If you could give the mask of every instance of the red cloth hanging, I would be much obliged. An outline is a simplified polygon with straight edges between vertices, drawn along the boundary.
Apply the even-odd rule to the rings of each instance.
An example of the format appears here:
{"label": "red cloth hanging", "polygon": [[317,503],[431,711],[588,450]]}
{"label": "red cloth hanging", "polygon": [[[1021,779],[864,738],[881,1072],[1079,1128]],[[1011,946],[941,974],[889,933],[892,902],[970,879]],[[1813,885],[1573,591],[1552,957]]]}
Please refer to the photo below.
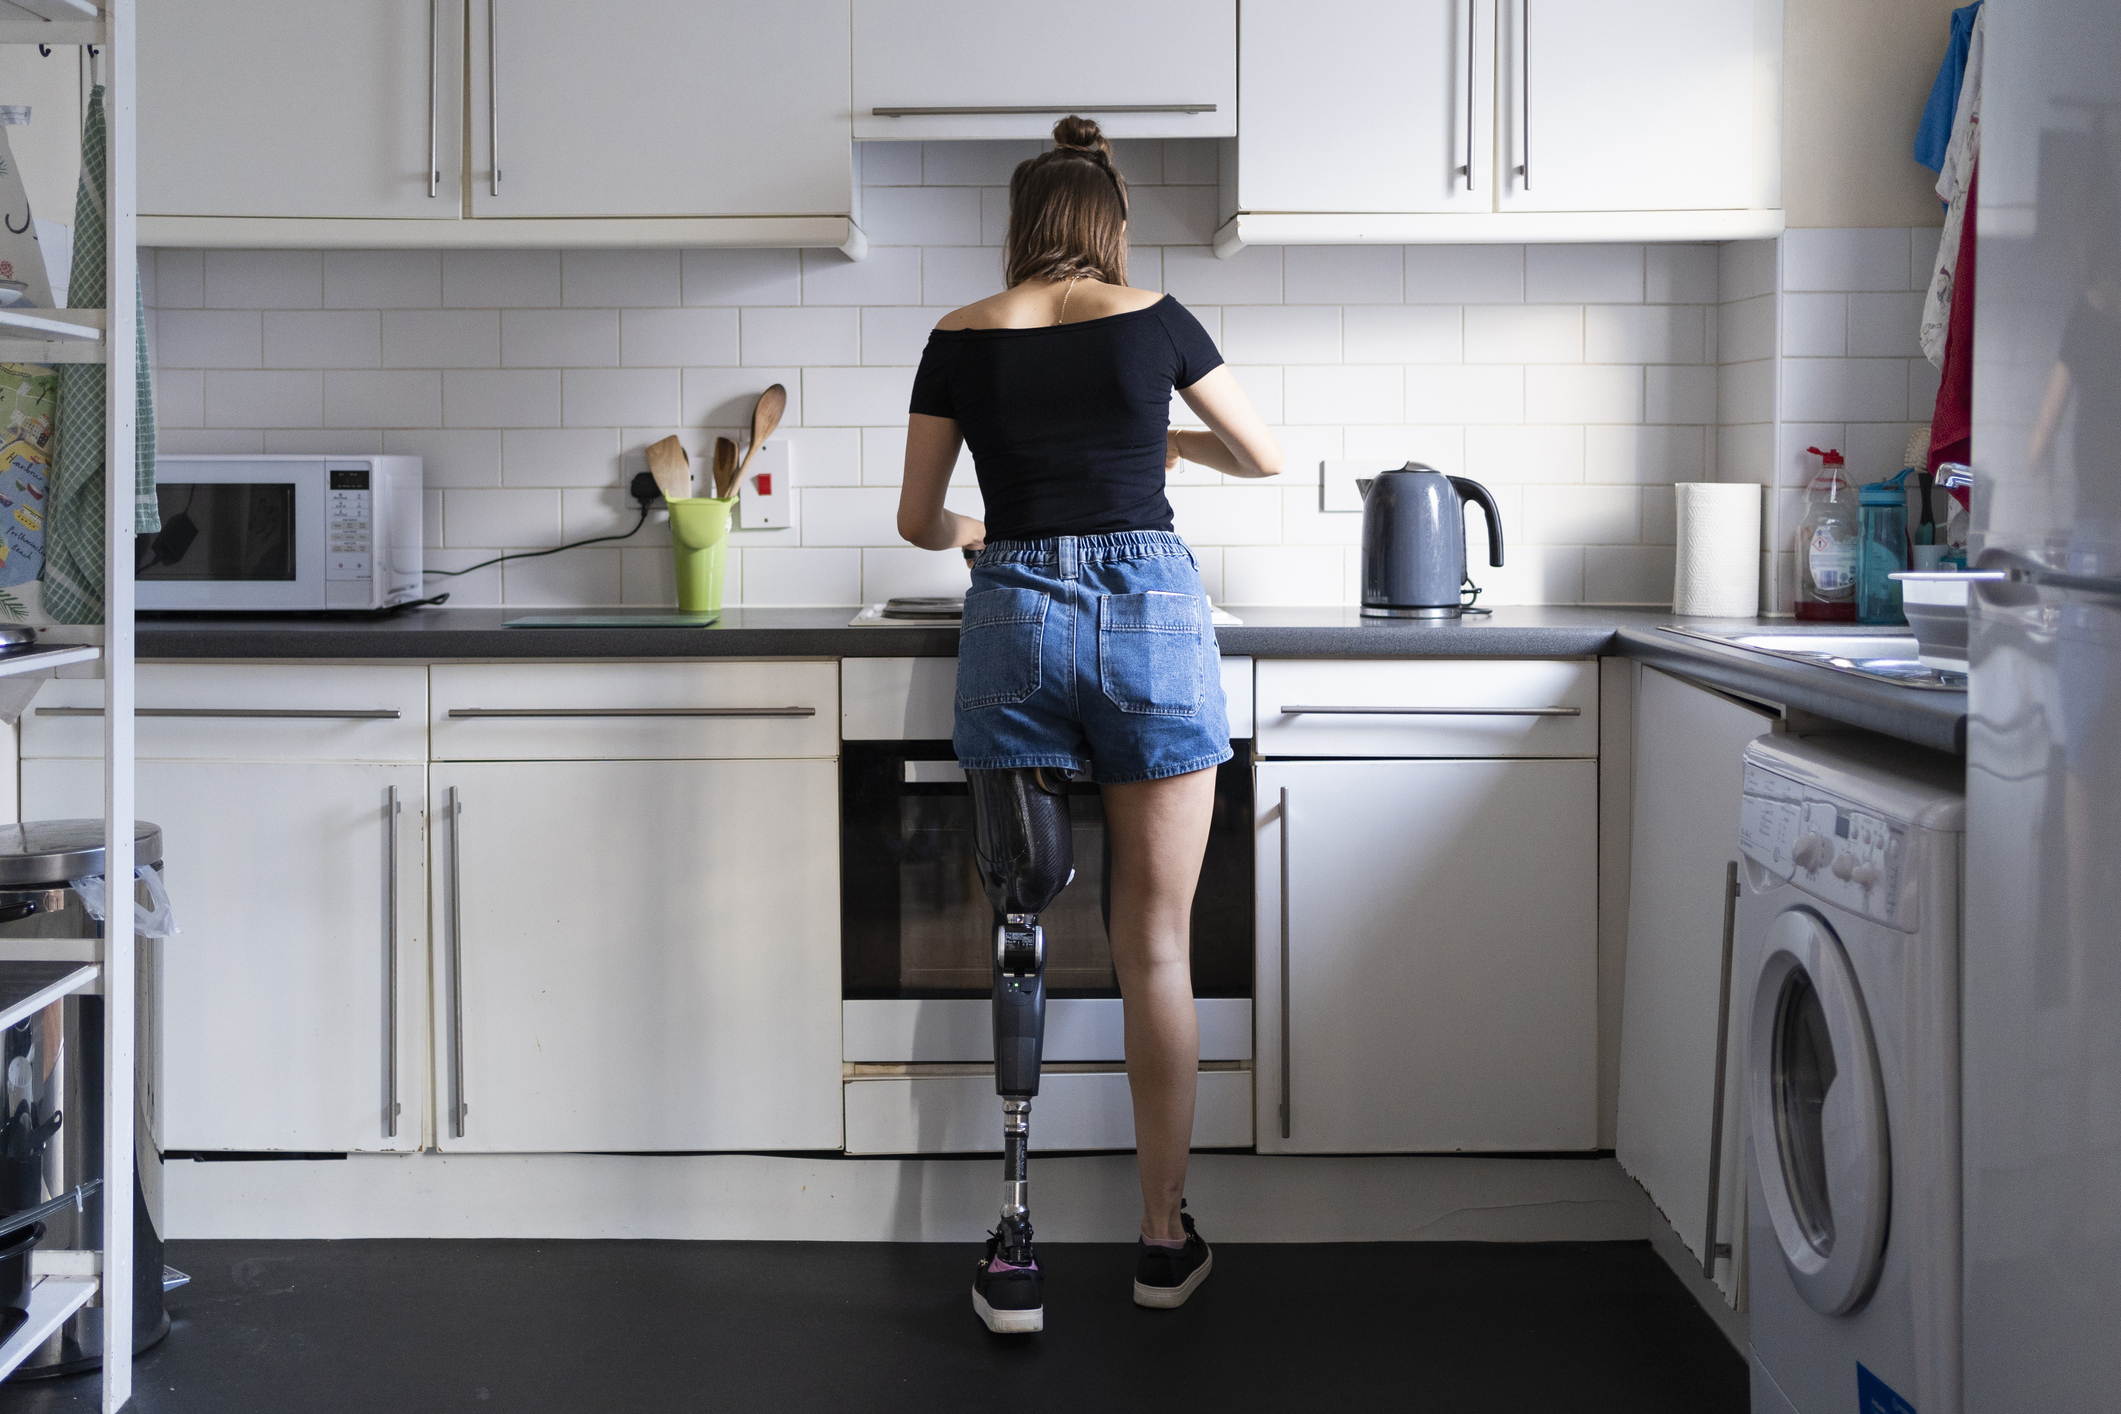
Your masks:
{"label": "red cloth hanging", "polygon": [[[1978,161],[1968,183],[1959,251],[1954,273],[1944,361],[1932,419],[1928,470],[1934,473],[1943,462],[1971,463],[1977,237]],[[1970,510],[1970,488],[1950,488],[1952,496]]]}

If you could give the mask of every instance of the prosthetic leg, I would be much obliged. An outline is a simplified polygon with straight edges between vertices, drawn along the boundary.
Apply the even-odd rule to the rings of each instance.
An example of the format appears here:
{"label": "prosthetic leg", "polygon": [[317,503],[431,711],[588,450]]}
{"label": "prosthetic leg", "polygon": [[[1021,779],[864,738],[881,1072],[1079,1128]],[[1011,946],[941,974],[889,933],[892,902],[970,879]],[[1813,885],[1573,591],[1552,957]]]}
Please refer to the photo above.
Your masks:
{"label": "prosthetic leg", "polygon": [[1003,1099],[1004,1177],[1000,1221],[976,1276],[973,1295],[975,1309],[992,1332],[1025,1333],[1043,1329],[1042,1279],[1036,1264],[1028,1205],[1028,1143],[1031,1100],[1038,1093],[1046,1006],[1044,981],[1045,947],[1039,916],[1074,877],[1071,828],[1064,775],[1042,768],[966,771],[974,811],[977,861],[985,891],[997,915],[993,981],[993,1034],[997,1092]]}

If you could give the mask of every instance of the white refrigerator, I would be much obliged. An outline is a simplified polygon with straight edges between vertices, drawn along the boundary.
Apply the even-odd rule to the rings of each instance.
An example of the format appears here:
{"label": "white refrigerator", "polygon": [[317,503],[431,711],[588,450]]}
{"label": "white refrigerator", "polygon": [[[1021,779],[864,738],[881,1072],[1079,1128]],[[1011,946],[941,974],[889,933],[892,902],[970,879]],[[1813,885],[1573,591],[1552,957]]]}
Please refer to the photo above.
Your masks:
{"label": "white refrigerator", "polygon": [[1988,6],[1979,186],[1973,441],[1976,565],[2011,570],[2011,581],[1979,590],[1972,611],[1964,977],[1965,1408],[1968,1414],[2121,1408],[2121,0],[2000,0]]}

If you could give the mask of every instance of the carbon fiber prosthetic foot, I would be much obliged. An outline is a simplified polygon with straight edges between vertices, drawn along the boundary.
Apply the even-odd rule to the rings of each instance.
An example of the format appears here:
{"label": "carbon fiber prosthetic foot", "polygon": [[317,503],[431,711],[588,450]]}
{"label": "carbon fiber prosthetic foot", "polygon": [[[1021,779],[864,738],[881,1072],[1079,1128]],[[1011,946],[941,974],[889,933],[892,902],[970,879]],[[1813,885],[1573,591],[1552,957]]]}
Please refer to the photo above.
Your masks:
{"label": "carbon fiber prosthetic foot", "polygon": [[974,812],[977,861],[985,891],[997,916],[993,982],[993,1035],[997,1091],[1003,1102],[1004,1176],[1000,1219],[975,1276],[974,1307],[991,1332],[1028,1334],[1043,1327],[1042,1275],[1038,1269],[1028,1203],[1028,1156],[1031,1101],[1038,1094],[1046,1007],[1044,935],[1038,918],[1074,877],[1072,831],[1064,776],[1056,770],[1028,768],[966,771]]}

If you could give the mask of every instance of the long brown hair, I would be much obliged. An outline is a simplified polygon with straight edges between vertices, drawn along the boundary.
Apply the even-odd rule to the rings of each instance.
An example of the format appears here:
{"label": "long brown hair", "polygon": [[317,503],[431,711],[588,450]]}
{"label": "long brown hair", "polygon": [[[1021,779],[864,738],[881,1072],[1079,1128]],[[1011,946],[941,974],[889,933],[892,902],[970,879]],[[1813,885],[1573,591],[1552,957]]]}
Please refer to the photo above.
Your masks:
{"label": "long brown hair", "polygon": [[1071,114],[1053,128],[1054,147],[1017,165],[1010,183],[1010,213],[1004,248],[1006,283],[1009,288],[1033,279],[1058,280],[1087,276],[1114,285],[1126,284],[1126,186],[1114,163],[1111,148],[1096,122]]}

